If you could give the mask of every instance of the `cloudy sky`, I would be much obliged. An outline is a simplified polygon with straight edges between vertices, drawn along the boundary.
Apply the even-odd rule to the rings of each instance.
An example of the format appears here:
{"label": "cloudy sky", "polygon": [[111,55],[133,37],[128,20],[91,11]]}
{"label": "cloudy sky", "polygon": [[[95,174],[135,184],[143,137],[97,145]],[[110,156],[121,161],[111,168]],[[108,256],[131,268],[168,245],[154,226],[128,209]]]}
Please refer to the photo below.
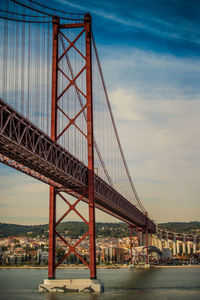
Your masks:
{"label": "cloudy sky", "polygon": [[[145,207],[153,218],[159,222],[172,221],[185,221],[200,220],[200,117],[200,87],[199,83],[200,73],[200,2],[193,0],[127,0],[121,1],[117,0],[105,1],[90,0],[86,1],[76,0],[71,1],[56,0],[51,2],[51,6],[61,7],[66,10],[88,12],[92,13],[93,25],[93,31],[98,49],[103,71],[118,129],[125,154],[138,193]],[[0,214],[0,221],[14,223],[31,224],[46,223],[48,219],[48,187],[39,182],[5,166],[0,166],[0,187],[1,191]],[[109,217],[103,214],[98,214],[98,221],[108,221]]]}

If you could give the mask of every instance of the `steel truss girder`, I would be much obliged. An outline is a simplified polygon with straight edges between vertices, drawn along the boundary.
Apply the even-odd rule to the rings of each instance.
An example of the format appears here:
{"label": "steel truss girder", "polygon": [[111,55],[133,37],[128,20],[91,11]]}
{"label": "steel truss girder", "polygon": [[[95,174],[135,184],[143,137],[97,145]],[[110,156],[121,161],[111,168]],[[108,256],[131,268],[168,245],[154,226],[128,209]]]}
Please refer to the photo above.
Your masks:
{"label": "steel truss girder", "polygon": [[[28,168],[39,173],[55,183],[53,186],[59,186],[69,194],[78,197],[82,195],[81,191],[87,189],[87,167],[58,144],[54,142],[44,133],[0,98],[0,153],[7,157]],[[136,225],[141,228],[146,228],[148,225],[148,231],[153,233],[156,232],[156,225],[148,218],[136,207],[121,195],[102,179],[99,176],[95,175],[95,206],[105,212],[129,224]],[[86,202],[88,202],[87,196],[82,199]],[[23,168],[20,169],[23,173]],[[42,181],[39,177],[38,179]]]}

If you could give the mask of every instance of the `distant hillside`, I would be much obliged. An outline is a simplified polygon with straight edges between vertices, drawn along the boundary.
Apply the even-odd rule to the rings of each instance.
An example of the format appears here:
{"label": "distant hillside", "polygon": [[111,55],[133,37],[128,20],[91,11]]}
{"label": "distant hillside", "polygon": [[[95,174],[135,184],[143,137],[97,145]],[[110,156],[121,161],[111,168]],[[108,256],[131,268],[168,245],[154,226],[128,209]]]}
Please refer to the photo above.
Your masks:
{"label": "distant hillside", "polygon": [[[41,235],[48,236],[48,224],[40,225],[31,225],[33,226],[25,225],[20,225],[12,224],[0,223],[0,237],[27,235],[34,236],[39,236]],[[126,224],[122,223],[96,223],[96,231],[97,237],[126,237],[128,234],[128,228]],[[88,226],[82,222],[74,222],[65,222],[61,223],[58,227],[58,231],[64,233],[68,236],[72,238],[76,238],[84,234],[88,230]]]}
{"label": "distant hillside", "polygon": [[[16,236],[29,235],[34,237],[37,236],[48,236],[48,224],[40,225],[20,225],[12,224],[0,223],[0,237]],[[127,225],[123,223],[119,222],[120,223],[96,223],[96,231],[97,237],[125,237],[129,235],[129,229]],[[58,227],[58,231],[64,233],[71,238],[76,238],[84,234],[88,229],[87,225],[82,222],[74,222],[65,222],[61,223]],[[194,233],[198,229],[200,229],[200,222],[170,222],[168,223],[163,223],[159,224],[159,227],[170,231]]]}
{"label": "distant hillside", "polygon": [[192,222],[173,222],[163,223],[159,224],[159,227],[170,231],[181,232],[193,233],[197,230],[200,230],[200,222],[194,221]]}
{"label": "distant hillside", "polygon": [[46,225],[20,225],[12,224],[0,223],[0,237],[15,236],[25,235],[30,232],[33,232],[35,236],[44,234],[47,229],[48,231],[48,227],[47,223]]}

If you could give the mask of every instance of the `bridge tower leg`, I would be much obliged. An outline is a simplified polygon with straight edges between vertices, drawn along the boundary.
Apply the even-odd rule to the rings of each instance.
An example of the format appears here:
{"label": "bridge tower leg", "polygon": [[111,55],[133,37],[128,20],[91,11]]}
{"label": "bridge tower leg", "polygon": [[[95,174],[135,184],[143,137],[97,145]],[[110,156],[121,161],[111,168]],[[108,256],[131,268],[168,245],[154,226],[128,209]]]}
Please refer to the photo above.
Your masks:
{"label": "bridge tower leg", "polygon": [[149,242],[148,229],[146,229],[146,263],[149,264],[149,250],[148,252]]}
{"label": "bridge tower leg", "polygon": [[90,259],[90,279],[96,279],[96,254],[95,231],[95,207],[94,184],[94,158],[93,135],[93,112],[92,89],[92,60],[91,37],[91,17],[88,13],[85,17],[86,43],[86,80],[87,102],[87,129],[88,151],[88,187],[89,209],[89,237]]}
{"label": "bridge tower leg", "polygon": [[133,226],[130,225],[129,229],[130,227],[130,260],[132,266],[133,263],[133,236],[132,238],[133,231]]}
{"label": "bridge tower leg", "polygon": [[[58,38],[59,22],[59,18],[53,18],[53,42],[52,65],[52,83],[51,106],[51,139],[56,142],[57,134],[57,96],[58,74],[57,66],[58,62]],[[51,186],[50,187],[49,210],[49,251],[48,274],[48,279],[55,279],[55,274],[56,266],[55,268],[56,248],[56,191],[55,187]]]}
{"label": "bridge tower leg", "polygon": [[149,264],[149,253],[148,249],[149,245],[149,241],[148,228],[148,214],[146,211],[146,263]]}

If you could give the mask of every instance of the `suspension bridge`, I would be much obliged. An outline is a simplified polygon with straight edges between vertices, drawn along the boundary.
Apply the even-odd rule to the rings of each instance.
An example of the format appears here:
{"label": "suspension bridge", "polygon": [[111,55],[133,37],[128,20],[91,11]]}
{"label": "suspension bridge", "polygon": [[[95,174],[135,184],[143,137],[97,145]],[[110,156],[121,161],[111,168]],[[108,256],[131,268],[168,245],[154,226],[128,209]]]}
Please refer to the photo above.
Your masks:
{"label": "suspension bridge", "polygon": [[[48,7],[35,1],[3,0],[0,7],[1,35],[1,62],[2,66],[1,79],[0,120],[0,161],[9,166],[50,185],[49,208],[49,254],[48,279],[55,279],[57,267],[72,253],[76,254],[83,263],[87,265],[90,270],[90,279],[96,280],[95,207],[127,223],[132,235],[132,229],[136,228],[146,234],[156,232],[156,226],[143,206],[137,193],[129,171],[115,123],[92,30],[92,20],[89,13],[74,13]],[[88,231],[72,246],[59,232],[59,225],[73,210],[88,226]],[[89,241],[89,247],[90,259],[87,263],[76,248],[86,237]],[[56,261],[56,237],[64,242],[68,249],[60,261]],[[89,210],[89,220],[78,210],[77,206],[80,201],[87,203]],[[58,216],[56,208],[59,199],[67,203],[68,209]],[[71,203],[71,197],[76,200]],[[148,250],[148,237],[146,241]]]}

